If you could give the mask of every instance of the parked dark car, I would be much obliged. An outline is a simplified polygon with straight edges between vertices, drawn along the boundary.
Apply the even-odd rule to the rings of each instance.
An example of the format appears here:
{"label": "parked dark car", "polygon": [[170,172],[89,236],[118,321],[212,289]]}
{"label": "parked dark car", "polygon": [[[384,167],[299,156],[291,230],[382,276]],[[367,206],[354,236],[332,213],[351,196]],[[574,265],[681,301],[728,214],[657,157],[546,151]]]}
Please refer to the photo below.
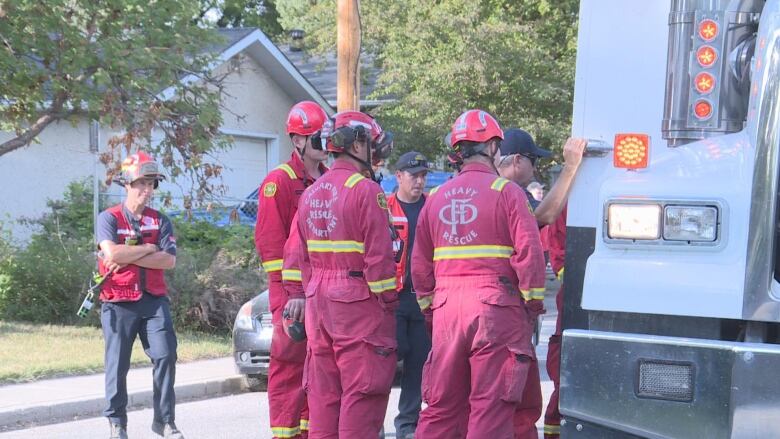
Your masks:
{"label": "parked dark car", "polygon": [[267,376],[270,359],[270,349],[273,331],[272,318],[268,303],[269,294],[267,289],[242,305],[235,319],[233,330],[233,356],[238,372],[245,376],[247,387],[254,391],[261,390],[266,376]]}

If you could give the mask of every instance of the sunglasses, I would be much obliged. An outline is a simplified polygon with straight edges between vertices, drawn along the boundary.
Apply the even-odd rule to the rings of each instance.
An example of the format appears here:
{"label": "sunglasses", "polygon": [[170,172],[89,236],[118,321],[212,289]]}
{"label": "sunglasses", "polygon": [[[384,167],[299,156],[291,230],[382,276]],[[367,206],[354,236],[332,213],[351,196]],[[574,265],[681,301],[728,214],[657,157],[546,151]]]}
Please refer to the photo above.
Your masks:
{"label": "sunglasses", "polygon": [[321,151],[325,150],[326,146],[326,137],[322,136],[322,132],[318,131],[310,136],[312,148]]}
{"label": "sunglasses", "polygon": [[414,159],[409,161],[400,169],[404,170],[417,167],[421,167],[428,168],[428,162],[425,160],[420,160]]}
{"label": "sunglasses", "polygon": [[516,155],[522,156],[523,157],[529,160],[533,168],[535,165],[538,157],[534,155],[522,153],[517,153],[515,154],[510,154],[502,157],[499,162],[499,167],[501,167],[504,163],[504,161]]}

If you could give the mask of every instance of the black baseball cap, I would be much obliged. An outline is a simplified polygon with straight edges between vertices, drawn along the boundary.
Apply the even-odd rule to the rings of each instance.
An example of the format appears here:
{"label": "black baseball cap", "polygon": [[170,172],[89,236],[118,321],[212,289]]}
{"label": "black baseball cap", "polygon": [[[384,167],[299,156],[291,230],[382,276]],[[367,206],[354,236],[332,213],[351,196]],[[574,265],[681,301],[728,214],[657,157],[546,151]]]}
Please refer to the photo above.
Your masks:
{"label": "black baseball cap", "polygon": [[415,174],[422,171],[428,171],[430,170],[427,159],[421,153],[414,151],[404,153],[400,156],[395,165],[395,169],[398,171],[406,171],[412,174]]}
{"label": "black baseball cap", "polygon": [[536,145],[531,135],[527,132],[518,128],[511,128],[504,131],[504,138],[501,142],[500,149],[501,156],[506,156],[514,154],[519,154],[531,158],[547,158],[553,156],[550,151],[543,149]]}

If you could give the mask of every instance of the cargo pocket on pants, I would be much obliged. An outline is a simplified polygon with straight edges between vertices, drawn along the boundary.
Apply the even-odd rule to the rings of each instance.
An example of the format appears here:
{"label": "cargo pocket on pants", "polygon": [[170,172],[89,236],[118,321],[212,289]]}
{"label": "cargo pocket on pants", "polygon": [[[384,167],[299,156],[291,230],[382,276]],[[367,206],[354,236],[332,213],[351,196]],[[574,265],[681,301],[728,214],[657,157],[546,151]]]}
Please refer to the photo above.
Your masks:
{"label": "cargo pocket on pants", "polygon": [[363,339],[365,354],[365,371],[360,388],[360,392],[367,395],[389,394],[392,384],[396,367],[396,343],[394,339],[390,339],[379,337],[367,337]]}
{"label": "cargo pocket on pants", "polygon": [[517,403],[522,400],[524,388],[527,381],[530,365],[531,357],[522,349],[517,349],[512,347],[508,347],[509,352],[509,357],[506,361],[502,370],[503,388],[503,392],[500,399],[509,403]]}
{"label": "cargo pocket on pants", "polygon": [[430,397],[430,373],[432,356],[432,352],[429,352],[426,360],[423,366],[422,373],[422,380],[421,385],[422,395],[422,399],[426,404],[429,403]]}
{"label": "cargo pocket on pants", "polygon": [[312,349],[308,346],[306,352],[306,357],[304,363],[302,377],[302,387],[305,393],[309,393],[310,389],[310,385],[309,372],[311,369],[310,362],[312,358]]}

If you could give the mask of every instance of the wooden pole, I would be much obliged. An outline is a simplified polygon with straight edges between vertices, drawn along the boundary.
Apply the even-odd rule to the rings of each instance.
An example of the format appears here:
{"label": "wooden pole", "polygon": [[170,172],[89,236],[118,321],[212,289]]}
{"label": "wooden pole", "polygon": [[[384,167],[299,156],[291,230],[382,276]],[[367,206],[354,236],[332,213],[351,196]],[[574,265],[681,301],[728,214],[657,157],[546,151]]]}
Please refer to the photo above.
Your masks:
{"label": "wooden pole", "polygon": [[361,39],[361,35],[359,11],[359,0],[338,0],[337,35],[337,70],[338,74],[337,91],[337,111],[360,110],[359,104],[360,88],[359,62]]}

